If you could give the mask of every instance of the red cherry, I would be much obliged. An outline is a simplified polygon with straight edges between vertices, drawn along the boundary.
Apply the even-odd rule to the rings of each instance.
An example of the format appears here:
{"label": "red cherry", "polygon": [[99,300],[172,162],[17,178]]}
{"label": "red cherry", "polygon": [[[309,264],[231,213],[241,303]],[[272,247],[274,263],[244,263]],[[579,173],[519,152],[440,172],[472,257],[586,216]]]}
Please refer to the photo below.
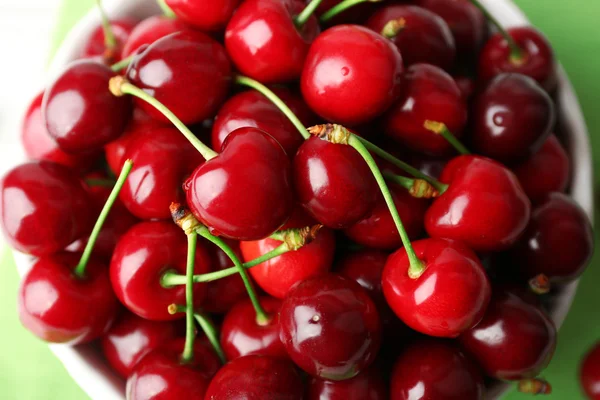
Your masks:
{"label": "red cherry", "polygon": [[144,45],[149,45],[166,36],[176,32],[182,31],[191,30],[189,26],[184,23],[179,19],[170,18],[163,15],[156,15],[145,19],[138,23],[133,29],[123,46],[121,56],[123,59],[128,57],[135,53]]}
{"label": "red cherry", "polygon": [[330,381],[312,377],[309,383],[305,400],[385,400],[389,399],[386,385],[378,368],[374,367],[370,367],[353,378],[341,381]]}
{"label": "red cherry", "polygon": [[458,86],[451,76],[438,67],[426,64],[415,64],[407,69],[401,88],[401,96],[384,116],[384,129],[386,134],[401,143],[416,151],[438,156],[452,152],[452,147],[445,138],[426,129],[424,125],[427,120],[445,124],[448,129],[456,136],[460,137],[467,121],[467,110],[466,103]]}
{"label": "red cherry", "polygon": [[485,388],[482,375],[475,363],[469,359],[456,347],[450,343],[434,340],[422,340],[410,345],[397,359],[393,368],[391,379],[391,400],[429,399],[442,400],[482,400],[485,396]]}
{"label": "red cherry", "polygon": [[[449,71],[453,67],[456,55],[456,48],[452,33],[446,22],[439,16],[428,10],[417,6],[399,5],[390,5],[380,9],[370,17],[366,24],[369,28],[390,38],[398,48],[406,66],[421,63],[428,63]],[[397,21],[397,28],[388,33],[384,28],[391,21]]]}
{"label": "red cherry", "polygon": [[204,31],[213,32],[218,32],[224,29],[241,0],[213,0],[206,2],[200,2],[193,0],[166,0],[166,3],[176,15],[180,19]]}
{"label": "red cherry", "polygon": [[247,127],[237,129],[229,135],[223,144],[221,154],[198,167],[185,185],[188,204],[193,214],[216,234],[239,240],[257,240],[268,236],[281,227],[289,217],[294,207],[291,184],[291,169],[290,162],[282,147],[271,136],[256,128]]}
{"label": "red cherry", "polygon": [[350,379],[368,367],[373,361],[379,349],[381,340],[381,328],[379,316],[375,305],[365,290],[352,280],[333,274],[327,274],[310,278],[293,287],[288,293],[282,305],[280,313],[280,337],[289,355],[298,366],[315,377],[332,380]]}
{"label": "red cherry", "polygon": [[[359,24],[365,21],[373,12],[378,6],[375,2],[364,2],[353,5],[335,16],[325,24],[329,26],[344,24],[349,24],[354,23]],[[323,0],[317,8],[315,15],[321,16],[332,8],[345,0]]]}
{"label": "red cherry", "polygon": [[72,253],[58,253],[38,259],[29,272],[21,282],[18,297],[18,312],[21,323],[31,332],[41,339],[53,343],[67,343],[73,345],[89,342],[98,338],[108,331],[116,316],[118,303],[112,291],[106,267],[92,259],[88,261],[85,278],[77,278],[72,270],[79,263],[79,255]]}
{"label": "red cherry", "polygon": [[477,156],[458,156],[448,163],[441,176],[441,181],[450,185],[448,189],[432,203],[425,216],[425,228],[430,236],[460,240],[472,249],[479,252],[505,250],[514,244],[526,228],[531,210],[531,205],[516,177],[510,170],[493,160]]}
{"label": "red cherry", "polygon": [[8,243],[18,251],[38,256],[51,254],[62,249],[91,230],[92,224],[89,196],[82,183],[67,167],[46,161],[40,161],[23,164],[14,168],[6,174],[0,184],[0,213],[2,230]]}
{"label": "red cherry", "polygon": [[596,344],[585,356],[581,365],[580,374],[580,382],[586,395],[592,400],[600,400],[600,344]]}
{"label": "red cherry", "polygon": [[[127,71],[127,78],[137,87],[150,93],[171,111],[185,124],[197,123],[214,116],[228,94],[231,77],[231,67],[224,48],[217,42],[201,32],[183,31],[166,36],[156,41],[135,56]],[[167,121],[165,116],[145,101],[135,98],[134,103],[158,121]]]}
{"label": "red cherry", "polygon": [[395,46],[388,40],[368,29],[357,25],[340,25],[329,29],[318,36],[311,46],[302,72],[301,87],[304,98],[309,106],[322,117],[330,121],[350,126],[368,122],[385,111],[399,95],[401,78],[403,67],[401,55]]}
{"label": "red cherry", "polygon": [[488,376],[504,380],[517,380],[536,377],[549,363],[556,345],[556,329],[553,323],[542,310],[526,302],[516,295],[508,293],[495,294],[482,321],[476,326],[460,336],[459,341],[468,353],[472,355]]}
{"label": "red cherry", "polygon": [[470,77],[466,76],[454,76],[455,81],[460,90],[465,101],[469,101],[475,93],[477,89],[476,83],[474,79]]}
{"label": "red cherry", "polygon": [[[168,311],[168,306],[172,304],[185,304],[185,285],[166,288],[161,285],[161,277],[167,270],[173,270],[182,274],[186,273],[187,244],[185,235],[179,227],[169,222],[142,222],[130,229],[121,239],[117,245],[110,266],[110,274],[112,285],[116,295],[123,304],[134,313],[143,318],[153,320],[163,321],[181,318],[183,314],[171,315]],[[195,259],[195,273],[200,274],[208,272],[210,263],[210,257],[199,242]],[[205,285],[198,284],[194,285],[194,305],[199,306],[202,302],[205,292]]]}
{"label": "red cherry", "polygon": [[448,158],[433,157],[416,153],[413,153],[408,156],[409,164],[416,168],[425,174],[438,180],[442,172],[449,160]]}
{"label": "red cherry", "polygon": [[116,46],[109,54],[106,50],[105,37],[103,26],[100,25],[94,29],[84,45],[80,58],[92,58],[98,56],[105,56],[110,63],[115,62],[120,60],[121,55],[124,45],[128,40],[132,32],[136,26],[136,21],[128,19],[118,20],[110,21],[110,29],[111,29],[116,41]]}
{"label": "red cherry", "polygon": [[491,294],[490,282],[481,263],[475,253],[461,243],[442,239],[424,239],[413,243],[413,247],[418,257],[424,264],[424,273],[416,278],[409,276],[410,263],[405,249],[400,249],[388,258],[382,277],[384,294],[390,306],[402,321],[413,329],[430,336],[455,338],[466,330],[474,326],[482,319],[489,302]]}

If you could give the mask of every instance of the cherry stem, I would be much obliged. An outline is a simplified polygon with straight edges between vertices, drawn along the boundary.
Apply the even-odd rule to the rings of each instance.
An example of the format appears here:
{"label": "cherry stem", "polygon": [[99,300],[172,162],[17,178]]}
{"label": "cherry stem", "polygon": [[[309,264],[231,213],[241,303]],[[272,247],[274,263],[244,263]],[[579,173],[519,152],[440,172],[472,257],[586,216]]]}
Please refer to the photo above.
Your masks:
{"label": "cherry stem", "polygon": [[379,2],[383,0],[344,0],[335,6],[331,8],[321,15],[320,20],[321,23],[326,23],[338,15],[350,8],[354,6],[362,3],[371,2]]}
{"label": "cherry stem", "polygon": [[135,55],[134,53],[126,58],[123,59],[114,64],[110,67],[113,72],[119,72],[124,69],[127,68],[133,59]]}
{"label": "cherry stem", "polygon": [[322,0],[311,0],[302,11],[298,15],[294,17],[294,23],[297,29],[301,30],[308,20],[314,13],[317,8],[321,4]]}
{"label": "cherry stem", "polygon": [[112,179],[92,178],[88,178],[84,180],[86,184],[87,185],[91,187],[110,187],[110,188],[114,187],[116,181]]}
{"label": "cherry stem", "polygon": [[202,313],[196,312],[194,315],[196,320],[207,337],[212,346],[222,363],[224,365],[227,361],[224,352],[221,345],[219,341],[219,336],[216,328],[213,323],[207,315]]}
{"label": "cherry stem", "polygon": [[90,236],[77,266],[75,267],[74,272],[77,277],[81,278],[85,277],[85,270],[92,253],[93,249],[106,219],[124,184],[133,167],[133,163],[131,160],[127,160],[124,164],[118,179],[101,211]]}
{"label": "cherry stem", "polygon": [[97,6],[101,15],[101,21],[103,29],[104,36],[105,52],[105,57],[109,58],[109,59],[115,56],[115,51],[117,46],[117,42],[114,34],[112,29],[110,21],[107,16],[102,5],[102,0],[96,0]]}
{"label": "cherry stem", "polygon": [[185,293],[186,301],[185,311],[186,315],[186,336],[184,348],[181,358],[182,362],[187,364],[193,361],[194,355],[194,342],[196,336],[194,322],[194,304],[193,281],[197,241],[198,235],[194,232],[187,235],[188,246],[186,272],[186,289]]}
{"label": "cherry stem", "polygon": [[461,154],[466,155],[471,153],[456,137],[447,127],[444,123],[428,120],[427,120],[424,123],[424,128],[436,134],[440,135],[448,142]]}
{"label": "cherry stem", "polygon": [[243,86],[251,88],[262,94],[270,100],[290,121],[296,128],[303,137],[304,139],[308,139],[310,136],[305,127],[299,119],[287,105],[271,90],[266,86],[259,82],[251,78],[238,75],[234,79],[234,83]]}
{"label": "cherry stem", "polygon": [[406,24],[406,20],[403,18],[399,18],[390,20],[385,24],[380,33],[383,36],[389,39],[393,39],[405,28]]}
{"label": "cherry stem", "polygon": [[534,378],[532,379],[525,379],[518,382],[518,391],[522,393],[529,394],[537,395],[542,394],[552,394],[552,388],[550,383],[543,379],[539,378]]}
{"label": "cherry stem", "polygon": [[416,179],[410,178],[395,174],[391,172],[387,171],[383,171],[382,173],[384,177],[389,181],[397,184],[403,187],[408,190],[410,195],[416,198],[434,198],[439,196],[439,192],[429,183],[424,180],[420,179]]}
{"label": "cherry stem", "polygon": [[165,17],[166,16],[168,18],[172,18],[172,19],[176,18],[176,15],[175,14],[169,6],[167,5],[165,0],[157,0],[157,3],[161,9]]}

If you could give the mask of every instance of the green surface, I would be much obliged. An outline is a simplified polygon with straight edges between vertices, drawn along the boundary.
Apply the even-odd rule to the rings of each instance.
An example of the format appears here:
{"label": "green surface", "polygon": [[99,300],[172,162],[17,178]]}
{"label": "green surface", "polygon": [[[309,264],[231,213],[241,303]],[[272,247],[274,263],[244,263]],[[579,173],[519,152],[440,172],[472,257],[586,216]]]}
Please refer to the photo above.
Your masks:
{"label": "green surface", "polygon": [[[596,176],[600,178],[600,113],[596,111],[600,90],[600,36],[597,30],[597,24],[600,19],[600,3],[596,0],[516,0],[532,21],[550,38],[560,59],[570,76],[579,96],[590,130],[594,153]],[[20,326],[15,312],[18,277],[9,255],[5,254],[0,260],[4,272],[0,287],[0,319],[3,329],[0,338],[0,398],[9,400],[16,399],[26,400],[57,399],[65,400],[86,399],[85,395],[72,381],[44,344],[37,340]],[[574,307],[560,333],[558,349],[552,363],[544,375],[554,385],[554,394],[545,398],[552,400],[567,400],[583,398],[580,393],[577,378],[578,362],[582,355],[600,336],[600,322],[598,315],[599,292],[595,285],[600,281],[600,252],[598,252],[581,283]],[[93,4],[91,0],[64,0],[53,43],[54,49],[75,21]],[[529,395],[510,394],[507,399],[511,400],[530,399]]]}

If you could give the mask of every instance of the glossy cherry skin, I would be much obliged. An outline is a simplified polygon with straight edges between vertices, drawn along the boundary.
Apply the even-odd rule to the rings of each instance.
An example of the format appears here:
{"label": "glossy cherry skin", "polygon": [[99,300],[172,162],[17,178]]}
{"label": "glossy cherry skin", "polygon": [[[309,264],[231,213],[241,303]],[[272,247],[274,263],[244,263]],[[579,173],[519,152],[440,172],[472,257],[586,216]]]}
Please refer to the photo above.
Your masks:
{"label": "glossy cherry skin", "polygon": [[433,64],[447,71],[453,67],[456,55],[456,49],[453,35],[447,23],[438,15],[426,9],[420,7],[407,5],[390,5],[380,9],[371,16],[365,25],[379,34],[389,21],[402,19],[404,26],[398,34],[391,39],[398,48],[406,66],[421,63]]}
{"label": "glossy cherry skin", "polygon": [[144,45],[149,45],[162,38],[173,33],[181,31],[191,30],[191,28],[181,20],[167,17],[163,15],[156,15],[147,18],[138,23],[133,29],[122,47],[121,57],[125,58],[133,54]]}
{"label": "glossy cherry skin", "polygon": [[485,389],[483,377],[477,365],[460,351],[455,345],[450,342],[428,339],[413,343],[401,353],[394,365],[391,378],[391,392],[390,400],[432,399],[439,400],[482,400],[485,396]]}
{"label": "glossy cherry skin", "polygon": [[[201,32],[183,31],[166,36],[158,40],[136,55],[126,73],[127,78],[136,86],[150,93],[178,117],[185,124],[198,123],[208,118],[212,118],[228,94],[231,78],[231,67],[224,48],[218,42]],[[160,122],[168,120],[152,106],[140,99],[134,99],[135,104]]]}
{"label": "glossy cherry skin", "polygon": [[367,28],[355,25],[339,25],[324,31],[311,45],[301,76],[301,90],[307,104],[324,119],[344,125],[351,126],[368,122],[385,111],[399,97],[403,68],[402,58],[394,43]]}
{"label": "glossy cherry skin", "polygon": [[585,393],[590,400],[600,400],[600,344],[597,343],[585,356],[582,362],[579,375],[581,385]]}
{"label": "glossy cherry skin", "polygon": [[289,358],[285,349],[279,337],[279,323],[278,316],[281,306],[281,300],[269,297],[261,297],[259,301],[264,310],[273,317],[267,325],[259,325],[256,321],[256,313],[249,299],[244,300],[238,303],[226,314],[221,327],[221,343],[227,359],[231,360],[248,355],[253,354],[272,356],[282,358]]}
{"label": "glossy cherry skin", "polygon": [[[117,245],[110,266],[110,275],[113,288],[118,298],[128,309],[142,318],[159,321],[166,321],[181,318],[183,314],[170,315],[167,309],[170,304],[185,304],[185,285],[180,285],[169,288],[162,287],[160,280],[164,272],[172,270],[182,274],[186,273],[187,246],[186,237],[182,230],[171,222],[142,222],[130,229],[121,239]],[[208,272],[210,264],[210,258],[203,246],[198,242],[195,260],[195,273],[200,274]],[[205,284],[194,284],[194,304],[199,306],[202,302],[205,292]]]}
{"label": "glossy cherry skin", "polygon": [[195,216],[216,234],[238,240],[257,240],[269,236],[286,222],[292,212],[294,205],[291,183],[291,164],[284,150],[275,139],[260,129],[249,127],[235,129],[223,143],[221,154],[198,167],[186,183],[185,188],[188,205]]}
{"label": "glossy cherry skin", "polygon": [[547,195],[553,192],[564,192],[567,188],[570,176],[570,161],[566,151],[555,135],[551,134],[542,145],[540,149],[523,162],[512,168],[527,195],[534,204],[538,203],[544,199]]}
{"label": "glossy cherry skin", "polygon": [[389,400],[386,384],[378,367],[373,366],[359,374],[353,378],[341,381],[331,381],[313,377],[309,381],[305,400]]}
{"label": "glossy cherry skin", "polygon": [[123,19],[119,20],[110,21],[110,27],[116,40],[116,45],[113,51],[107,51],[105,43],[105,38],[103,26],[99,24],[93,31],[87,40],[81,52],[81,58],[92,58],[98,56],[103,56],[106,62],[109,64],[119,61],[121,57],[122,50],[124,46],[136,25],[136,21],[128,19]]}
{"label": "glossy cherry skin", "polygon": [[464,349],[471,355],[488,376],[498,379],[507,380],[517,380],[536,377],[548,364],[555,350],[557,333],[554,324],[542,310],[537,307],[526,302],[515,294],[499,292],[495,294],[482,321],[476,326],[460,336],[459,340]]}
{"label": "glossy cherry skin", "polygon": [[115,139],[123,133],[131,113],[131,100],[128,96],[116,97],[109,90],[108,82],[114,74],[109,67],[94,61],[82,60],[71,63],[54,81],[45,92],[42,107],[42,111],[48,132],[62,150],[72,153],[82,153],[100,149],[103,145]]}
{"label": "glossy cherry skin", "polygon": [[448,163],[441,175],[441,181],[449,184],[449,188],[432,203],[425,216],[425,227],[429,236],[459,240],[477,252],[500,251],[511,247],[525,230],[531,213],[531,204],[516,177],[510,170],[493,160],[478,156],[467,155],[456,157]]}
{"label": "glossy cherry skin", "polygon": [[166,0],[167,5],[171,8],[178,18],[195,27],[206,32],[218,32],[224,29],[241,0],[214,0],[206,2],[200,2],[193,0]]}
{"label": "glossy cherry skin", "polygon": [[408,68],[404,75],[400,97],[384,116],[383,124],[385,133],[400,143],[418,152],[437,156],[452,153],[452,147],[441,135],[431,132],[424,127],[426,120],[443,123],[456,137],[460,138],[467,121],[467,106],[460,90],[453,78],[440,68],[426,64],[415,64]]}
{"label": "glossy cherry skin", "polygon": [[204,399],[217,400],[246,399],[251,400],[273,399],[282,400],[303,400],[303,387],[302,378],[292,363],[288,360],[275,357],[256,355],[248,355],[229,362],[218,372],[211,382]]}
{"label": "glossy cherry skin", "polygon": [[312,15],[300,29],[295,26],[294,17],[300,13],[306,5],[302,0],[246,0],[238,8],[228,24],[225,33],[225,45],[232,60],[241,73],[264,83],[274,83],[299,79],[310,45],[319,34],[320,30],[317,18]]}
{"label": "glossy cherry skin", "polygon": [[561,193],[551,193],[533,209],[529,224],[524,234],[510,251],[512,261],[519,271],[528,278],[532,278],[539,274],[544,274],[554,282],[568,282],[580,276],[590,262],[594,249],[594,239],[591,224],[586,214],[576,202],[566,195]]}
{"label": "glossy cherry skin", "polygon": [[330,380],[342,380],[352,378],[368,367],[376,357],[381,341],[381,323],[375,304],[366,291],[352,280],[333,274],[326,274],[310,278],[293,287],[288,293],[283,302],[280,313],[280,338],[293,362],[312,376]]}
{"label": "glossy cherry skin", "polygon": [[79,344],[89,342],[98,338],[108,331],[116,316],[118,304],[110,284],[106,266],[92,259],[88,262],[85,278],[75,277],[73,270],[79,261],[80,255],[75,253],[57,253],[37,260],[30,271],[21,282],[18,297],[18,312],[21,323],[31,332],[44,341],[54,343]]}
{"label": "glossy cherry skin", "polygon": [[472,133],[470,138],[472,150],[478,154],[493,158],[505,163],[514,163],[523,160],[538,150],[550,134],[555,122],[555,114],[553,100],[533,79],[521,74],[501,74],[492,80],[486,88],[477,98],[474,105],[474,117]]}
{"label": "glossy cherry skin", "polygon": [[166,342],[169,342],[177,337],[177,331],[175,325],[169,322],[159,322],[146,320],[130,313],[124,313],[121,317],[103,337],[100,342],[103,353],[112,368],[124,378],[129,377],[137,364],[146,354],[162,345]]}
{"label": "glossy cherry skin", "polygon": [[518,73],[526,75],[534,79],[545,89],[551,93],[557,86],[556,67],[556,62],[553,50],[546,37],[539,31],[532,27],[516,27],[506,30],[524,53],[523,59],[515,62],[511,58],[511,50],[503,36],[499,34],[492,36],[481,51],[478,68],[479,78],[485,82],[502,73]]}
{"label": "glossy cherry skin", "polygon": [[93,222],[90,207],[91,200],[81,180],[74,175],[67,167],[46,161],[36,161],[17,166],[8,172],[0,183],[0,205],[1,227],[5,237],[10,246],[21,252],[38,256],[47,255],[63,249],[75,240],[91,231]]}

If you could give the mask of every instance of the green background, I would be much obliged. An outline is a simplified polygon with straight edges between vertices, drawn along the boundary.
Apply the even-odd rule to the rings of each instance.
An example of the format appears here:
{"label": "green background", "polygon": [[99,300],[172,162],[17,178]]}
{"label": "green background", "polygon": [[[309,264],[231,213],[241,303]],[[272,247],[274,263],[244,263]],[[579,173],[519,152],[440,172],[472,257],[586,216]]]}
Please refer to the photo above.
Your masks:
{"label": "green background", "polygon": [[[582,104],[591,135],[595,162],[596,177],[600,177],[600,113],[597,109],[600,98],[600,35],[597,30],[600,17],[600,0],[516,0],[531,19],[549,38],[572,80]],[[0,336],[0,399],[60,399],[64,400],[85,399],[86,395],[77,387],[45,345],[22,328],[16,316],[16,296],[18,284],[18,277],[10,255],[6,250],[0,257],[4,277],[0,282],[0,318],[2,329]],[[560,332],[558,348],[552,363],[544,375],[553,385],[555,393],[545,398],[566,400],[583,398],[578,385],[577,375],[579,360],[585,352],[600,336],[600,322],[598,308],[600,297],[597,286],[600,282],[600,250],[583,278],[573,308]],[[64,0],[52,43],[55,48],[77,19],[94,4],[91,0]],[[514,393],[506,397],[511,400],[527,399],[531,397]],[[598,247],[598,234],[595,241]]]}

